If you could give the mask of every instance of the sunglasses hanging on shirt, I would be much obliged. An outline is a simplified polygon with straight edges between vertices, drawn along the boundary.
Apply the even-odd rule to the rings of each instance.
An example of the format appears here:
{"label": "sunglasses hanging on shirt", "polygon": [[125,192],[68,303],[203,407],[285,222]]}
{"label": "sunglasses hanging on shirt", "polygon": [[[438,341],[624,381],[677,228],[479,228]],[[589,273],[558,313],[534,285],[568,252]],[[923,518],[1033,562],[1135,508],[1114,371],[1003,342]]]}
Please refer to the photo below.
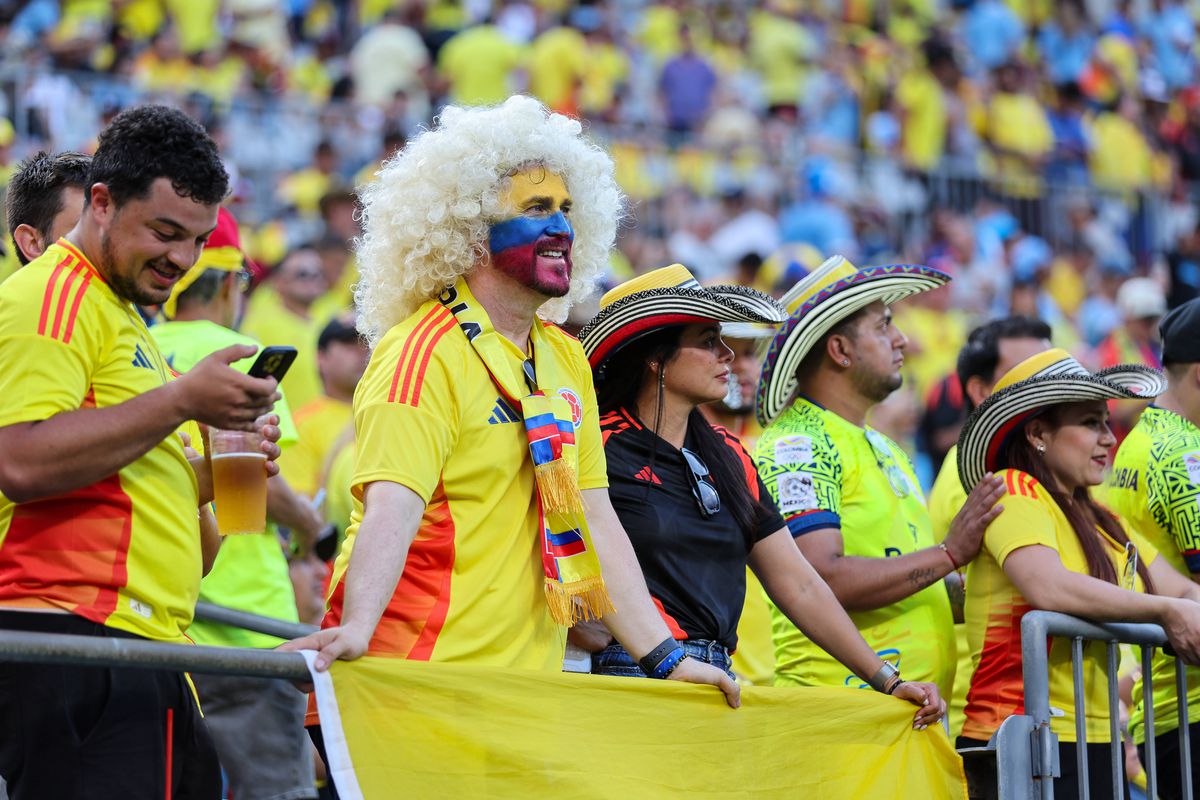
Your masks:
{"label": "sunglasses hanging on shirt", "polygon": [[700,511],[705,518],[711,517],[719,512],[721,508],[721,501],[716,488],[710,480],[711,475],[707,467],[697,454],[686,448],[682,448],[681,451],[689,468],[690,485]]}

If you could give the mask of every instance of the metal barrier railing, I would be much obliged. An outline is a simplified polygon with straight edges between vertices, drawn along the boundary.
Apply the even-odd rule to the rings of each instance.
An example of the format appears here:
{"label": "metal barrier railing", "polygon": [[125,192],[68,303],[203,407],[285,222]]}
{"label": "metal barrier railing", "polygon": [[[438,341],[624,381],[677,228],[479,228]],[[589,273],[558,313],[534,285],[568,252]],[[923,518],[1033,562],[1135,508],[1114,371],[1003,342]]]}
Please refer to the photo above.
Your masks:
{"label": "metal barrier railing", "polygon": [[[995,742],[999,764],[1000,799],[1008,800],[1054,799],[1054,777],[1059,774],[1057,737],[1050,729],[1051,709],[1049,703],[1049,637],[1071,638],[1077,743],[1076,754],[1080,799],[1093,798],[1089,784],[1083,673],[1083,641],[1106,642],[1112,766],[1112,796],[1118,800],[1124,796],[1124,762],[1117,689],[1118,644],[1132,644],[1141,646],[1142,694],[1144,710],[1147,796],[1155,799],[1158,785],[1155,755],[1152,665],[1153,649],[1168,644],[1163,628],[1149,624],[1095,623],[1058,613],[1041,611],[1026,613],[1021,622],[1025,718],[1011,717],[999,731]],[[1183,796],[1192,800],[1186,668],[1181,659],[1175,658],[1182,786]],[[1012,727],[1009,735],[1002,735],[1011,722],[1024,719]],[[1014,770],[1029,769],[1024,776]]]}
{"label": "metal barrier railing", "polygon": [[195,614],[196,619],[223,624],[285,639],[294,639],[314,632],[319,629],[313,625],[287,622],[203,601],[196,603]]}
{"label": "metal barrier railing", "polygon": [[129,667],[295,680],[308,680],[310,676],[304,657],[297,653],[253,649],[165,643],[156,641],[0,630],[0,661],[32,663],[48,663],[105,667]]}

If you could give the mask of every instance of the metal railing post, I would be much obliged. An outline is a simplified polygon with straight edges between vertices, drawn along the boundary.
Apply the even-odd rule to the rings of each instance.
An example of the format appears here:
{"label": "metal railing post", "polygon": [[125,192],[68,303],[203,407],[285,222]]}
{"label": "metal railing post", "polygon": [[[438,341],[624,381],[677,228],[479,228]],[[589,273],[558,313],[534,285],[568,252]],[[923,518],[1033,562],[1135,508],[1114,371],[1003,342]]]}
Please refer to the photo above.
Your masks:
{"label": "metal railing post", "polygon": [[1142,657],[1142,664],[1143,720],[1146,762],[1143,766],[1147,772],[1147,797],[1153,798],[1157,796],[1157,782],[1156,747],[1154,736],[1154,711],[1152,678],[1153,648],[1144,645],[1141,649]]}
{"label": "metal railing post", "polygon": [[1176,688],[1178,708],[1178,728],[1181,768],[1182,789],[1187,800],[1192,800],[1193,796],[1192,787],[1192,768],[1190,754],[1190,735],[1188,719],[1188,688],[1186,672],[1186,666],[1180,657],[1175,659],[1176,681]]}
{"label": "metal railing post", "polygon": [[1106,644],[1107,656],[1107,668],[1110,727],[1110,747],[1113,800],[1122,800],[1124,793],[1122,789],[1124,784],[1123,763],[1123,738],[1120,728],[1120,714],[1112,712],[1120,707],[1120,700],[1118,690],[1118,645],[1114,640]]}
{"label": "metal railing post", "polygon": [[1090,800],[1086,724],[1083,690],[1084,690],[1083,665],[1083,637],[1074,637],[1071,643],[1076,739],[1076,760],[1079,800]]}
{"label": "metal railing post", "polygon": [[1034,780],[1039,789],[1042,800],[1053,800],[1054,794],[1053,780],[1056,757],[1056,738],[1050,730],[1049,688],[1048,681],[1048,645],[1046,620],[1039,613],[1029,613],[1022,618],[1022,666],[1025,695],[1025,712],[1033,721],[1033,751],[1036,755]]}

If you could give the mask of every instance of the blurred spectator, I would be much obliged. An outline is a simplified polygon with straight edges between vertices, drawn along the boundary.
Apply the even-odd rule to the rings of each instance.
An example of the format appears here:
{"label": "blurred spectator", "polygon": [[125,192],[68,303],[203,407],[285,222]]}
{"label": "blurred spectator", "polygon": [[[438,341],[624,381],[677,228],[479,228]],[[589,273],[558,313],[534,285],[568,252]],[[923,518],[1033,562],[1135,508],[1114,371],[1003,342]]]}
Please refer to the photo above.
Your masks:
{"label": "blurred spectator", "polygon": [[1087,127],[1085,119],[1086,100],[1078,84],[1073,81],[1055,86],[1054,103],[1048,111],[1047,117],[1053,137],[1053,147],[1046,170],[1047,179],[1062,185],[1082,185],[1088,182],[1088,166],[1089,144]]}
{"label": "blurred spectator", "polygon": [[784,209],[781,214],[780,223],[782,237],[785,242],[810,244],[821,253],[845,253],[849,258],[858,252],[852,219],[843,206],[833,195],[836,183],[838,179],[833,165],[825,159],[813,159],[806,164],[804,177],[808,189],[807,197]]}
{"label": "blurred spectator", "polygon": [[702,123],[710,110],[717,81],[716,73],[708,62],[696,52],[690,28],[685,26],[680,29],[681,52],[664,64],[658,84],[662,99],[666,125],[669,131],[676,135],[675,142],[681,142]]}
{"label": "blurred spectator", "polygon": [[460,31],[445,43],[439,54],[437,64],[439,73],[446,85],[449,100],[455,104],[478,105],[499,103],[507,97],[515,87],[515,72],[526,56],[524,48],[507,39],[497,27],[486,23]]}
{"label": "blurred spectator", "polygon": [[783,0],[769,0],[763,9],[751,11],[748,21],[750,62],[763,77],[763,91],[768,113],[795,121],[804,80],[817,49],[817,44],[812,34],[794,18],[796,12],[788,13],[789,4]]}
{"label": "blurred spectator", "polygon": [[577,115],[579,110],[580,88],[587,69],[588,47],[585,37],[576,29],[563,26],[555,26],[540,34],[532,43],[529,51],[527,65],[530,93],[544,102],[553,110],[572,116]]}
{"label": "blurred spectator", "polygon": [[1132,97],[1119,98],[1115,105],[1099,113],[1092,122],[1088,137],[1090,142],[1089,165],[1092,179],[1097,188],[1115,192],[1128,193],[1148,188],[1155,180],[1155,155],[1140,127],[1140,109]]}
{"label": "blurred spectator", "polygon": [[1089,28],[1082,0],[1058,0],[1054,5],[1054,18],[1041,28],[1037,40],[1042,57],[1045,61],[1047,75],[1052,84],[1058,85],[1078,81],[1091,56],[1095,37]]}
{"label": "blurred spectator", "polygon": [[43,151],[20,163],[9,183],[5,199],[8,231],[14,244],[14,256],[20,265],[25,265],[42,254],[48,247],[73,228],[78,221],[84,204],[84,193],[89,187],[90,156],[70,152],[51,155]]}
{"label": "blurred spectator", "polygon": [[359,336],[352,316],[343,315],[334,318],[322,329],[317,341],[317,363],[323,393],[295,411],[295,420],[300,443],[284,453],[279,462],[282,472],[296,490],[310,497],[315,497],[328,471],[332,446],[351,421],[351,406],[354,390],[366,367],[369,351]]}
{"label": "blurred spectator", "polygon": [[327,140],[321,140],[315,149],[311,166],[293,173],[281,183],[278,189],[278,197],[284,203],[295,208],[303,215],[311,217],[316,216],[319,210],[320,199],[332,188],[339,179],[337,172],[337,154],[332,143]]}
{"label": "blurred spectator", "polygon": [[1010,7],[1000,0],[974,0],[962,18],[960,31],[967,50],[982,70],[992,70],[1012,61],[1016,57],[1025,37],[1024,25]]}
{"label": "blurred spectator", "polygon": [[1168,0],[1150,0],[1149,7],[1138,23],[1139,32],[1148,42],[1154,67],[1172,89],[1182,89],[1193,83],[1195,76],[1195,57],[1192,51],[1195,40],[1195,23],[1190,12],[1185,4]]}
{"label": "blurred spectator", "polygon": [[1044,108],[1030,89],[1025,68],[1017,62],[1008,62],[998,67],[995,72],[996,90],[989,100],[987,110],[986,137],[994,157],[994,173],[998,181],[999,191],[1011,198],[1029,199],[1039,197],[1042,189],[1039,174],[1054,145],[1053,133]]}
{"label": "blurred spectator", "polygon": [[[1158,323],[1167,310],[1166,300],[1160,285],[1150,278],[1134,277],[1124,282],[1117,291],[1116,304],[1121,316],[1121,324],[1114,328],[1096,349],[1097,364],[1101,369],[1121,364],[1140,364],[1158,369],[1162,369],[1161,346],[1158,331]],[[1110,413],[1109,426],[1119,442],[1130,432],[1146,404],[1138,401],[1109,401]]]}
{"label": "blurred spectator", "polygon": [[431,79],[429,53],[414,25],[420,23],[416,5],[409,4],[402,8],[392,9],[385,13],[382,23],[368,30],[349,52],[349,63],[359,101],[364,104],[379,107],[387,106],[399,92],[403,92],[409,103],[423,116],[430,112],[427,84]]}
{"label": "blurred spectator", "polygon": [[323,273],[320,255],[312,245],[305,245],[293,249],[271,273],[267,282],[252,294],[242,326],[242,331],[260,341],[264,346],[286,345],[298,348],[298,356],[281,383],[295,408],[301,408],[320,395],[321,389],[315,354],[321,320],[313,319],[312,308],[328,289]]}
{"label": "blurred spectator", "polygon": [[961,76],[951,46],[938,40],[930,40],[923,45],[923,65],[912,68],[899,81],[896,95],[903,135],[902,155],[905,165],[920,170],[930,170],[937,166],[945,153],[951,114],[947,106],[955,102],[955,93]]}

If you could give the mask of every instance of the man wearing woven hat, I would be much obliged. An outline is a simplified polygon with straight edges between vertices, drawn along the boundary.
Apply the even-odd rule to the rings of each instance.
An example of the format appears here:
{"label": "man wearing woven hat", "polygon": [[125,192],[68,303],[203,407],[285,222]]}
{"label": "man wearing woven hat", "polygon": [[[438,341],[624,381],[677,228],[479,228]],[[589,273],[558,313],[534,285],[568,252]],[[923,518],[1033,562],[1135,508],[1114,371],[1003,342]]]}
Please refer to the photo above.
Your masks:
{"label": "man wearing woven hat", "polygon": [[367,653],[401,658],[561,671],[567,626],[582,618],[599,616],[637,659],[655,653],[661,676],[720,686],[735,705],[738,687],[720,670],[683,657],[681,648],[655,649],[670,636],[648,595],[634,555],[610,503],[591,372],[579,344],[549,321],[563,319],[571,302],[587,294],[607,259],[621,205],[608,155],[582,138],[579,124],[519,95],[494,108],[446,108],[436,128],[415,138],[382,169],[379,180],[364,190],[365,234],[359,249],[359,328],[375,351],[353,400],[357,440],[352,521],[335,568],[324,630],[287,646],[317,649],[316,669]]}
{"label": "man wearing woven hat", "polygon": [[[1176,572],[1200,581],[1200,300],[1192,300],[1171,311],[1161,320],[1162,359],[1170,384],[1144,412],[1119,448],[1105,486],[1108,505],[1154,545]],[[1174,659],[1156,650],[1153,666],[1155,757],[1158,764],[1159,797],[1182,797],[1179,773],[1178,715],[1174,678]],[[1189,668],[1188,723],[1193,743],[1200,739],[1200,671]],[[1145,752],[1144,698],[1139,685],[1133,690],[1136,703],[1128,726],[1144,760]],[[1200,792],[1200,771],[1193,755],[1193,793]]]}
{"label": "man wearing woven hat", "polygon": [[[898,446],[867,425],[868,411],[899,387],[905,337],[892,325],[889,305],[904,297],[945,284],[950,277],[932,268],[905,265],[857,269],[842,257],[833,257],[793,287],[782,299],[790,315],[772,341],[765,360],[757,397],[757,417],[767,426],[756,447],[755,461],[800,549],[833,590],[869,644],[885,658],[898,662],[907,678],[936,682],[945,694],[950,691],[955,663],[951,612],[941,579],[973,559],[1001,489],[996,482],[987,482],[969,498],[944,541],[935,545],[927,509],[909,459]],[[774,610],[777,685],[863,685]]]}
{"label": "man wearing woven hat", "polygon": [[[223,767],[234,795],[239,798],[314,797],[311,747],[302,729],[305,703],[289,682],[278,680],[198,674],[193,677]],[[240,314],[247,271],[236,219],[224,206],[218,212],[217,225],[195,266],[179,279],[162,309],[167,320],[149,329],[173,370],[185,373],[210,354],[233,344],[259,348],[259,342],[232,330]],[[315,540],[323,522],[319,514],[290,488],[282,474],[268,480],[268,526],[258,533],[225,537],[213,569],[201,582],[200,600],[293,623],[298,622],[297,606],[289,574],[288,559],[280,545],[278,524],[287,527],[304,552]],[[198,619],[188,628],[188,636],[201,645],[272,648],[282,643],[279,638]],[[295,445],[298,437],[283,390],[274,410],[279,419],[281,449]],[[245,373],[255,359],[251,356],[230,365]]]}

